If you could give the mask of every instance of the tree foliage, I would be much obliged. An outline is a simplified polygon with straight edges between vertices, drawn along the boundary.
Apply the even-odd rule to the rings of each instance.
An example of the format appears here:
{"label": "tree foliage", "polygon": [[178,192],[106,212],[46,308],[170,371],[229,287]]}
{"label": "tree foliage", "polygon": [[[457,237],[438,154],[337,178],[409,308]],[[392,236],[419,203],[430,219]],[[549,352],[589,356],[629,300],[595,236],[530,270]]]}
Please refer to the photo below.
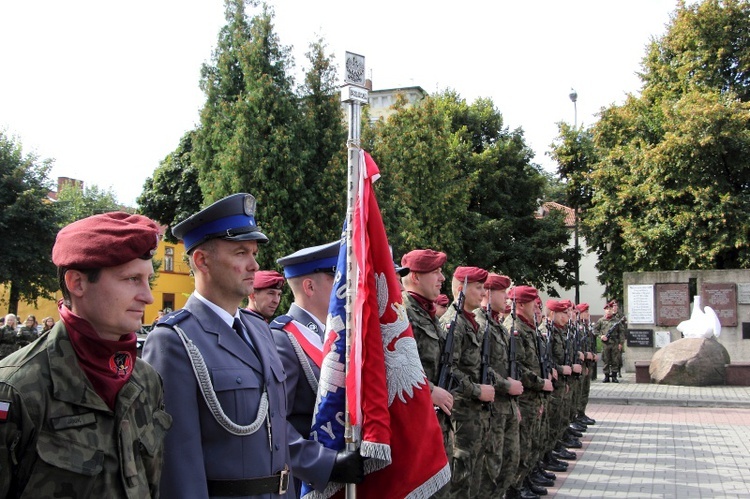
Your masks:
{"label": "tree foliage", "polygon": [[506,273],[517,281],[533,284],[543,289],[553,281],[570,288],[572,266],[557,262],[571,257],[564,252],[570,236],[558,214],[542,220],[534,217],[538,201],[547,183],[539,168],[530,162],[532,155],[520,130],[510,131],[503,124],[502,116],[489,99],[479,99],[470,105],[452,90],[425,99],[413,106],[407,106],[403,97],[395,105],[395,112],[388,119],[377,122],[363,134],[365,146],[371,149],[383,172],[383,178],[377,185],[382,213],[396,254],[402,254],[415,248],[428,247],[446,252],[449,257],[448,272],[459,265],[473,265]]}
{"label": "tree foliage", "polygon": [[122,209],[118,203],[116,196],[112,190],[103,190],[95,185],[83,189],[76,185],[64,185],[59,190],[57,194],[57,202],[55,206],[59,213],[60,223],[60,228],[73,222],[93,215],[115,211],[119,211]]}
{"label": "tree foliage", "polygon": [[155,170],[153,176],[146,179],[142,193],[137,200],[141,213],[167,226],[164,236],[168,242],[177,242],[170,229],[175,225],[201,209],[203,202],[203,197],[199,182],[198,170],[192,160],[194,131],[189,131],[182,137],[176,150],[168,155]]}
{"label": "tree foliage", "polygon": [[55,268],[51,261],[50,255],[59,226],[59,214],[47,197],[51,183],[48,177],[53,160],[41,160],[34,154],[24,155],[20,142],[0,131],[0,238],[4,252],[0,260],[0,282],[9,290],[8,301],[8,313],[17,313],[19,300],[34,304],[39,297],[50,298],[57,288]]}
{"label": "tree foliage", "polygon": [[588,243],[598,253],[600,278],[612,296],[622,298],[622,272],[630,271],[746,268],[750,263],[747,247],[750,243],[750,94],[750,3],[746,0],[708,0],[688,7],[680,4],[665,35],[650,44],[641,75],[644,85],[640,96],[629,95],[624,104],[603,109],[599,120],[590,130],[573,132],[563,127],[555,151],[561,174],[582,193],[583,229]]}

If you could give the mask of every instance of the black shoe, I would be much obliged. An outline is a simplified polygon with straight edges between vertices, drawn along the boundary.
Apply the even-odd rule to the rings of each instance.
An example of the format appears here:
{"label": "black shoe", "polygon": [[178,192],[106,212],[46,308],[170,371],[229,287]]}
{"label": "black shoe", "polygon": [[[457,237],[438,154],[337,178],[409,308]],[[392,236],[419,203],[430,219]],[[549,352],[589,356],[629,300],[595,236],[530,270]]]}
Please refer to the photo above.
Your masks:
{"label": "black shoe", "polygon": [[545,478],[555,481],[557,477],[556,477],[555,473],[551,472],[551,470],[546,470],[545,468],[545,464],[543,461],[539,461],[536,468],[537,472],[538,473]]}
{"label": "black shoe", "polygon": [[580,416],[579,416],[577,420],[576,421],[584,424],[588,426],[593,425],[597,422],[593,419],[584,414]]}
{"label": "black shoe", "polygon": [[553,472],[566,472],[568,468],[563,462],[555,460],[557,461],[549,461],[544,463],[544,469]]}
{"label": "black shoe", "polygon": [[583,433],[577,430],[570,427],[568,428],[567,428],[565,433],[566,435],[575,437],[580,438],[583,436]]}
{"label": "black shoe", "polygon": [[614,383],[619,383],[619,381],[616,373],[612,373],[611,376],[611,381]]}
{"label": "black shoe", "polygon": [[569,428],[571,428],[579,432],[586,432],[587,428],[585,425],[580,424],[576,422],[572,422],[569,426]]}
{"label": "black shoe", "polygon": [[605,374],[603,381],[603,383],[608,383],[610,382],[610,378],[609,374]]}
{"label": "black shoe", "polygon": [[534,493],[529,489],[525,487],[518,491],[517,495],[508,496],[512,498],[527,499],[540,499],[540,496]]}
{"label": "black shoe", "polygon": [[532,482],[530,480],[527,486],[528,490],[529,490],[533,493],[538,495],[539,496],[543,496],[548,494],[547,490],[545,487],[536,485]]}
{"label": "black shoe", "polygon": [[529,478],[531,484],[542,487],[554,487],[554,481],[546,478],[538,474],[532,473]]}
{"label": "black shoe", "polygon": [[582,448],[582,443],[577,439],[573,438],[569,438],[564,440],[563,441],[563,445],[564,445],[568,448]]}
{"label": "black shoe", "polygon": [[555,450],[552,455],[557,459],[569,461],[570,460],[576,460],[577,456],[574,452],[568,450],[564,448],[560,450]]}

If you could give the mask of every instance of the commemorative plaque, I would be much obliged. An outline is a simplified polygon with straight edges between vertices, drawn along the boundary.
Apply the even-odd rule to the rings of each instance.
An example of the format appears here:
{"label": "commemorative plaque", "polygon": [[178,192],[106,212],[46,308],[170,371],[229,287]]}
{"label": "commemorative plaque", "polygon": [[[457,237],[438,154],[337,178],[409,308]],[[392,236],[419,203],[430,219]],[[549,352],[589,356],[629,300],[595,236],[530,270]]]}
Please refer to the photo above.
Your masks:
{"label": "commemorative plaque", "polygon": [[627,347],[654,347],[654,335],[652,329],[627,329]]}
{"label": "commemorative plaque", "polygon": [[737,306],[736,285],[733,283],[703,283],[701,287],[701,301],[703,306],[710,306],[716,313],[722,327],[736,327],[738,323],[737,320]]}
{"label": "commemorative plaque", "polygon": [[656,284],[656,325],[665,326],[676,326],[684,320],[690,319],[690,303],[689,288],[687,283],[664,283],[662,284]]}

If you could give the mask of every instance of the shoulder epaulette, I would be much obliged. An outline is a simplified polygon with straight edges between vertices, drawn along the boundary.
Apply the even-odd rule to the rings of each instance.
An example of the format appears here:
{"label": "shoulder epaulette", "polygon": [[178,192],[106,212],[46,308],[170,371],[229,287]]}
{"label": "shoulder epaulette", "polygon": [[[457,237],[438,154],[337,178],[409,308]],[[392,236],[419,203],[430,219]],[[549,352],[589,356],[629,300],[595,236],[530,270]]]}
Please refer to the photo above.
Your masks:
{"label": "shoulder epaulette", "polygon": [[252,310],[240,308],[239,310],[241,314],[249,315],[250,316],[263,321],[264,322],[266,322],[266,319],[260,314]]}
{"label": "shoulder epaulette", "polygon": [[294,319],[289,315],[282,315],[277,317],[271,322],[270,327],[273,329],[283,329],[285,325],[292,321]]}
{"label": "shoulder epaulette", "polygon": [[164,316],[157,324],[157,326],[165,325],[171,327],[178,324],[184,320],[191,316],[191,314],[188,310],[184,309],[180,309],[173,312],[168,315]]}

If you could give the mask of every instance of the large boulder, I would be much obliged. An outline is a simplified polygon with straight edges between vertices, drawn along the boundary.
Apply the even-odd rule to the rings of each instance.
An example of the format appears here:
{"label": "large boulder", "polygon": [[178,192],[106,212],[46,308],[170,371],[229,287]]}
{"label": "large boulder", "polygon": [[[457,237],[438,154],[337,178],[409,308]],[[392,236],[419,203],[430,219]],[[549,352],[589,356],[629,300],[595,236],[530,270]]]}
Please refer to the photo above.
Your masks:
{"label": "large boulder", "polygon": [[671,343],[657,351],[652,358],[649,368],[649,372],[652,382],[661,384],[691,386],[698,386],[721,385],[725,384],[725,365],[730,363],[730,356],[725,347],[713,338],[684,338]]}

